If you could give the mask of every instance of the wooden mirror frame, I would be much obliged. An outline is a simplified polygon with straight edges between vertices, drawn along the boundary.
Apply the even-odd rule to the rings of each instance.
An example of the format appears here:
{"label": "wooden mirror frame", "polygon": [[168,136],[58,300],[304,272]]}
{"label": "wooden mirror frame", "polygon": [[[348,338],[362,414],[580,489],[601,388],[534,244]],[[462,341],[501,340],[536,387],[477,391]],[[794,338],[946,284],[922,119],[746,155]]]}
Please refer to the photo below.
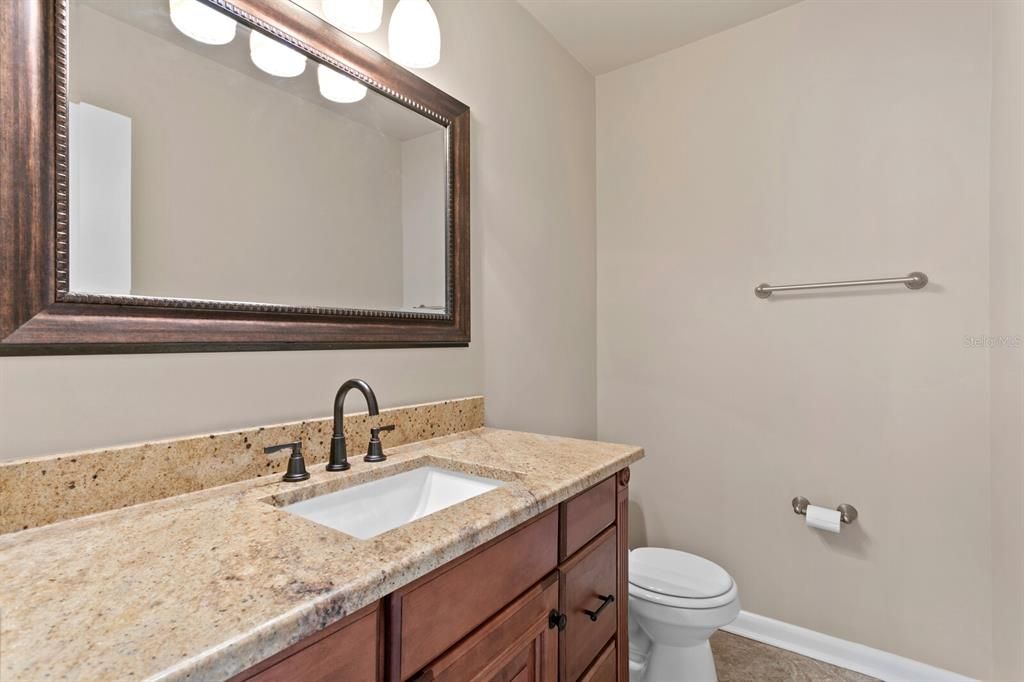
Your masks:
{"label": "wooden mirror frame", "polygon": [[321,308],[174,299],[147,299],[79,294],[68,291],[67,253],[68,245],[68,9],[67,0],[4,0],[0,2],[0,224],[0,355],[23,355],[457,346],[467,346],[470,340],[469,163],[470,111],[464,104],[297,5],[281,0],[202,0],[241,23],[284,40],[314,62],[326,64],[366,84],[370,88],[446,127],[447,151],[447,308],[444,314]]}

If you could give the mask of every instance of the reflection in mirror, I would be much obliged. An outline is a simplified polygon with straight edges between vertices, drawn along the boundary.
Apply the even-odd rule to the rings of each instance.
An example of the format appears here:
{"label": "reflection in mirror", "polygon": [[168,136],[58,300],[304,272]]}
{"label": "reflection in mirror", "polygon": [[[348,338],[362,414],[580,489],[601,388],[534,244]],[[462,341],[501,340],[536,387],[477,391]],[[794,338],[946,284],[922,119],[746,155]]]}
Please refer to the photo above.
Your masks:
{"label": "reflection in mirror", "polygon": [[70,132],[70,290],[74,293],[258,303],[294,306],[443,313],[446,302],[446,131],[429,119],[194,0],[70,0]]}

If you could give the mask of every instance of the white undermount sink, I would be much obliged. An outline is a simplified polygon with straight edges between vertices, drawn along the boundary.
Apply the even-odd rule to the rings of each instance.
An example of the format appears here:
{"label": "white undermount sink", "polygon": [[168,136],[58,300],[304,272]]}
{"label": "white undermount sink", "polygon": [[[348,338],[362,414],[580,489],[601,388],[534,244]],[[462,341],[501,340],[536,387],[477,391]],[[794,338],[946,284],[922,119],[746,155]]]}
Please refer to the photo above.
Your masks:
{"label": "white undermount sink", "polygon": [[432,466],[424,466],[380,479],[285,506],[283,510],[361,539],[367,539],[504,485],[502,481],[448,470]]}

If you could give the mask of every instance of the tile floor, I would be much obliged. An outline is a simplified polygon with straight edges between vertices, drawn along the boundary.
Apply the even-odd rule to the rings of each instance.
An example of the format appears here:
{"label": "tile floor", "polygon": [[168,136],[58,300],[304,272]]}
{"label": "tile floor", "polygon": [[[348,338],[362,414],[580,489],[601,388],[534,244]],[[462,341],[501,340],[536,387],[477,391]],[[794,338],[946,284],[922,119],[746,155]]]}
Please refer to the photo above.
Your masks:
{"label": "tile floor", "polygon": [[879,682],[873,678],[742,637],[719,631],[710,639],[720,682]]}

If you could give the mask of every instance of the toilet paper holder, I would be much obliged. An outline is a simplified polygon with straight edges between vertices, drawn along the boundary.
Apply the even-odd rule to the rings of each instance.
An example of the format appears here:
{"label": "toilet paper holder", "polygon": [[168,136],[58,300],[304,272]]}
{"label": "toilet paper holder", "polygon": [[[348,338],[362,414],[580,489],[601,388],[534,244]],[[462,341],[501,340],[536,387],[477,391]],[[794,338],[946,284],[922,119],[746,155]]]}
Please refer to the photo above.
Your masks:
{"label": "toilet paper holder", "polygon": [[[837,506],[836,510],[840,512],[840,518],[843,524],[850,524],[857,519],[858,515],[857,509],[849,504],[844,503]],[[810,504],[809,499],[799,496],[792,499],[792,507],[795,514],[806,516],[808,507]]]}

